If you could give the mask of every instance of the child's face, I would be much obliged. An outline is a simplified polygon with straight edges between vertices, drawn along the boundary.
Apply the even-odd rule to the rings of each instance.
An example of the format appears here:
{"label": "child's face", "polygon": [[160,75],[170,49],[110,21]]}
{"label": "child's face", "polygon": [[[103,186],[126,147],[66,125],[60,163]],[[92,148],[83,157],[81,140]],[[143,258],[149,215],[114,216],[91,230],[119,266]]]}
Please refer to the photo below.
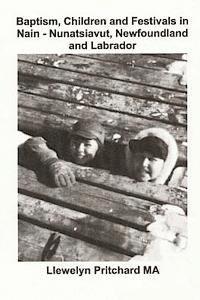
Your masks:
{"label": "child's face", "polygon": [[98,144],[96,140],[92,139],[87,139],[82,137],[76,136],[75,136],[71,138],[70,145],[71,156],[72,156],[74,162],[81,165],[84,165],[93,160],[97,152],[98,148]]}
{"label": "child's face", "polygon": [[160,174],[162,170],[164,164],[164,160],[160,158],[155,157],[151,154],[147,152],[143,152],[141,153],[134,153],[132,157],[133,157],[132,166],[132,174],[134,179],[144,182],[156,179]]}

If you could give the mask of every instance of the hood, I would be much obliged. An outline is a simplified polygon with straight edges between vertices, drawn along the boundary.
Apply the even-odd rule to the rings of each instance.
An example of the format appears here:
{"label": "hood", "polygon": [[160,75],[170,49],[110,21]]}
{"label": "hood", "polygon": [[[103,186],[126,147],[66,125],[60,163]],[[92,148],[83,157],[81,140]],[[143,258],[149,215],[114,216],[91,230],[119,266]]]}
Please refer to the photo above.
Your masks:
{"label": "hood", "polygon": [[[150,136],[154,136],[159,138],[168,145],[168,153],[162,170],[160,174],[153,182],[159,184],[164,184],[168,178],[176,164],[178,157],[178,149],[177,144],[173,136],[166,130],[162,128],[149,128],[141,131],[133,138],[139,140],[145,137]],[[130,163],[132,154],[130,149],[128,145],[127,144],[126,151],[126,166],[128,174],[130,175],[131,170],[130,169]]]}

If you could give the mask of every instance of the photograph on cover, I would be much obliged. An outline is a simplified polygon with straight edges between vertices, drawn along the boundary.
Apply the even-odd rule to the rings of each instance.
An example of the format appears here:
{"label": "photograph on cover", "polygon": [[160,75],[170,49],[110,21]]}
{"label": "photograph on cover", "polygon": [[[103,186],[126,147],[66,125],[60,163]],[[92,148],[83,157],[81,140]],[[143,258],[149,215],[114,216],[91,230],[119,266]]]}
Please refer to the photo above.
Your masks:
{"label": "photograph on cover", "polygon": [[187,59],[186,54],[86,54],[82,55],[62,54],[18,54],[18,206],[18,261],[104,261],[159,260],[183,256],[187,248],[187,95],[186,69]]}

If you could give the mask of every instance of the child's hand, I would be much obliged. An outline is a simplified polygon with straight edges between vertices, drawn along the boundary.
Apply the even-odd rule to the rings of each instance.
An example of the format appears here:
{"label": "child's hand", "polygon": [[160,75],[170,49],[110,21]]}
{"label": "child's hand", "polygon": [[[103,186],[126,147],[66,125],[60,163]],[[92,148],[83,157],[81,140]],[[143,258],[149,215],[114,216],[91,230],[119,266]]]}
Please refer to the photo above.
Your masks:
{"label": "child's hand", "polygon": [[49,165],[47,166],[48,170],[48,171],[54,184],[58,187],[65,187],[63,186],[71,187],[76,181],[75,176],[73,172],[70,168],[67,162],[58,159]]}

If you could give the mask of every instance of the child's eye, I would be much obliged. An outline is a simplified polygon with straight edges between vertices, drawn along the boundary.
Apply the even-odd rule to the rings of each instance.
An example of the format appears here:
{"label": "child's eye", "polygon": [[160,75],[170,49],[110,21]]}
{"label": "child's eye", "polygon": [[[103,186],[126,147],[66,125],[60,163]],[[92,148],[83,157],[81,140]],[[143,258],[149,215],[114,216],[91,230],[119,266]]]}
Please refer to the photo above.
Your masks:
{"label": "child's eye", "polygon": [[149,159],[149,160],[153,162],[158,160],[156,159],[158,158],[153,157]]}
{"label": "child's eye", "polygon": [[80,142],[78,141],[74,141],[73,145],[74,143],[74,146],[78,147],[80,144]]}

